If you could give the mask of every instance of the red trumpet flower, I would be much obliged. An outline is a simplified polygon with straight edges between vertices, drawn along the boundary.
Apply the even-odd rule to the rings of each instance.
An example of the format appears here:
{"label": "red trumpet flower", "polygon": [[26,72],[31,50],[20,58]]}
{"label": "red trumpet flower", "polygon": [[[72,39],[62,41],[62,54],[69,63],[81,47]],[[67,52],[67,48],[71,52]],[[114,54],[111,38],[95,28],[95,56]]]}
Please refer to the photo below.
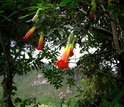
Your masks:
{"label": "red trumpet flower", "polygon": [[43,50],[43,40],[44,36],[43,32],[41,32],[38,44],[38,47],[35,48],[38,50]]}
{"label": "red trumpet flower", "polygon": [[23,38],[25,40],[26,40],[33,34],[35,30],[41,26],[41,24],[40,24],[33,26],[26,34]]}
{"label": "red trumpet flower", "polygon": [[26,34],[23,38],[25,40],[27,40],[34,32],[36,28],[36,26],[33,26]]}
{"label": "red trumpet flower", "polygon": [[67,44],[67,45],[63,53],[62,54],[61,59],[56,62],[55,65],[57,65],[60,69],[69,68],[68,61],[67,63],[70,53],[70,48],[71,48],[70,44]]}

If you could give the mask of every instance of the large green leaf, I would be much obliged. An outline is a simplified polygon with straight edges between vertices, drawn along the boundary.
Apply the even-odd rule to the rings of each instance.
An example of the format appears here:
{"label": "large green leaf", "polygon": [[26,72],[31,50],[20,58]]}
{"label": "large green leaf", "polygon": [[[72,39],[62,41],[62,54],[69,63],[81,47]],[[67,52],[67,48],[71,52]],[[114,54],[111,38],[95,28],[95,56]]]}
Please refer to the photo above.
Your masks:
{"label": "large green leaf", "polygon": [[8,17],[4,15],[0,15],[5,19],[6,19],[6,20],[11,22],[11,19]]}
{"label": "large green leaf", "polygon": [[70,6],[69,8],[74,8],[79,1],[80,0],[73,0],[73,1]]}
{"label": "large green leaf", "polygon": [[121,92],[117,94],[117,97],[116,95],[112,102],[110,107],[114,107],[117,102],[119,101],[122,96],[122,92]]}
{"label": "large green leaf", "polygon": [[65,5],[72,1],[73,0],[64,0],[59,4],[61,5]]}
{"label": "large green leaf", "polygon": [[102,99],[102,107],[110,107],[110,102],[105,99]]}

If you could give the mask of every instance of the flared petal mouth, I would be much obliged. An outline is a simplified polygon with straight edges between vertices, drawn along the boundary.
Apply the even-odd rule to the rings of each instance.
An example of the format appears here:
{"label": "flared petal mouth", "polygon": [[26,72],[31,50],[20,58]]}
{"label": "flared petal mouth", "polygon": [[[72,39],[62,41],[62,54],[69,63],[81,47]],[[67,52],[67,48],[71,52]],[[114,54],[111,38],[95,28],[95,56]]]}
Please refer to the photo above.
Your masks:
{"label": "flared petal mouth", "polygon": [[63,60],[59,60],[54,64],[57,65],[60,69],[69,68],[69,66],[68,62],[67,62]]}

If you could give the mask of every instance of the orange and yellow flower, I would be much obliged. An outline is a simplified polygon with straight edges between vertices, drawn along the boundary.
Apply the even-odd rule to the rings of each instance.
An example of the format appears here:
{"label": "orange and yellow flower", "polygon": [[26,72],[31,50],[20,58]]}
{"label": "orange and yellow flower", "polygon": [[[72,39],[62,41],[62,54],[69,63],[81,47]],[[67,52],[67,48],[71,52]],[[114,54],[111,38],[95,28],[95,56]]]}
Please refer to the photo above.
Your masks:
{"label": "orange and yellow flower", "polygon": [[26,34],[23,38],[25,40],[26,40],[33,34],[35,30],[41,26],[41,24],[40,24],[33,26]]}
{"label": "orange and yellow flower", "polygon": [[27,40],[34,32],[36,28],[36,26],[33,26],[26,34],[23,38],[25,40]]}
{"label": "orange and yellow flower", "polygon": [[35,48],[38,50],[43,50],[43,40],[44,36],[43,32],[41,32],[38,44],[38,47]]}
{"label": "orange and yellow flower", "polygon": [[72,32],[68,38],[68,44],[67,44],[65,49],[64,50],[60,59],[61,60],[59,60],[54,64],[57,65],[60,69],[69,68],[69,66],[68,61],[69,57],[73,56],[75,54],[73,52],[75,39],[73,34]]}
{"label": "orange and yellow flower", "polygon": [[55,65],[57,65],[60,69],[69,68],[69,66],[68,61],[67,63],[70,53],[70,47],[71,49],[70,44],[67,44],[67,45],[62,54],[61,59],[56,62]]}

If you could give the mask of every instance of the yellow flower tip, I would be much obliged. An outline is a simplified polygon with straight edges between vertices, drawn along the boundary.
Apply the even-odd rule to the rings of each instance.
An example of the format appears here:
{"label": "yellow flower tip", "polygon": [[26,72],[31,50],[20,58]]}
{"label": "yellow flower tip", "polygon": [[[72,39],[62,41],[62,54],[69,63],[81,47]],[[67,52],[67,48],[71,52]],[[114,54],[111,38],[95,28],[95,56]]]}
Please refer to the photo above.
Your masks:
{"label": "yellow flower tip", "polygon": [[32,19],[32,22],[35,22],[38,17],[37,13]]}

